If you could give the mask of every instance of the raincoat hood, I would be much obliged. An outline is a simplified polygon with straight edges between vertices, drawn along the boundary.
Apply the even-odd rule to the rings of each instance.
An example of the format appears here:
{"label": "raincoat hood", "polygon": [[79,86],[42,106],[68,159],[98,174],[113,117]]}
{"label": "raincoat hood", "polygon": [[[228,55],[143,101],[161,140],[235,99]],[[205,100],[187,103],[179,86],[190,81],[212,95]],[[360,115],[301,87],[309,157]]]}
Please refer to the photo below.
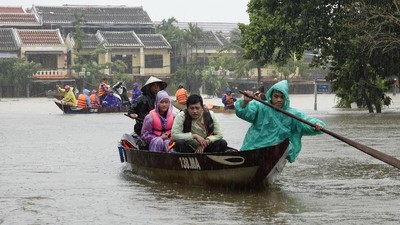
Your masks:
{"label": "raincoat hood", "polygon": [[161,113],[159,111],[159,107],[158,107],[161,101],[161,100],[166,99],[170,100],[169,101],[169,107],[167,113],[167,118],[173,111],[173,107],[172,102],[168,94],[165,90],[162,90],[158,92],[156,96],[156,100],[155,103],[156,101],[155,109],[157,113]]}
{"label": "raincoat hood", "polygon": [[138,88],[138,86],[139,86],[137,82],[136,81],[133,85],[133,88]]}
{"label": "raincoat hood", "polygon": [[145,93],[149,93],[150,90],[149,89],[150,85],[154,83],[159,83],[160,87],[160,90],[164,90],[167,86],[167,83],[163,81],[162,80],[155,77],[151,76],[146,82],[141,89],[142,92]]}
{"label": "raincoat hood", "polygon": [[280,91],[285,97],[285,102],[283,108],[284,109],[286,110],[287,109],[290,107],[289,91],[288,82],[287,80],[283,80],[275,84],[268,90],[266,94],[267,98],[267,102],[271,103],[271,96],[274,90]]}
{"label": "raincoat hood", "polygon": [[225,89],[227,90],[225,91],[228,95],[228,93],[232,93],[231,89],[229,87]]}
{"label": "raincoat hood", "polygon": [[[303,135],[313,135],[322,134],[322,131],[315,130],[310,126],[295,119],[261,103],[256,101],[249,102],[246,107],[240,106],[244,99],[240,99],[235,102],[235,112],[238,117],[252,124],[251,125],[246,134],[241,150],[248,150],[261,148],[279,143],[289,137],[290,144],[287,158],[289,162],[294,162],[301,150],[302,145],[301,140]],[[284,80],[273,85],[268,91],[266,95],[268,103],[271,101],[271,95],[274,90],[282,92],[285,97],[285,102],[282,109],[298,117],[308,121],[313,124],[318,123],[324,127],[327,125],[321,120],[308,116],[301,111],[290,106],[288,91],[288,81]]]}
{"label": "raincoat hood", "polygon": [[84,89],[83,92],[83,94],[88,95],[90,94],[90,91],[88,89]]}

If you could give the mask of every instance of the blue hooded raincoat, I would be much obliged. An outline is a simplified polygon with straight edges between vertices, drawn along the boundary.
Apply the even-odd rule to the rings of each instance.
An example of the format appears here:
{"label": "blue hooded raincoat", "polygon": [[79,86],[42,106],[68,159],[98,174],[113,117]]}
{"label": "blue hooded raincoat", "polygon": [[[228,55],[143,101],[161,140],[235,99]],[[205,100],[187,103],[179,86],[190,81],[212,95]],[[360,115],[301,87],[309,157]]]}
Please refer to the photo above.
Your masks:
{"label": "blue hooded raincoat", "polygon": [[[235,111],[237,116],[242,119],[252,123],[246,134],[241,150],[249,150],[256,149],[277,144],[288,138],[290,142],[288,158],[288,162],[294,162],[301,149],[301,139],[303,135],[312,135],[321,134],[324,132],[315,130],[310,126],[284,114],[277,111],[272,108],[254,100],[249,102],[245,108],[240,107],[243,99],[239,99],[235,104]],[[290,113],[302,118],[314,124],[317,123],[326,128],[326,124],[320,120],[307,116],[302,112],[294,108],[290,108],[290,101],[288,93],[288,82],[284,80],[277,83],[270,88],[266,94],[266,102],[271,102],[271,95],[274,90],[277,90],[283,93],[285,97],[285,102],[283,109]]]}

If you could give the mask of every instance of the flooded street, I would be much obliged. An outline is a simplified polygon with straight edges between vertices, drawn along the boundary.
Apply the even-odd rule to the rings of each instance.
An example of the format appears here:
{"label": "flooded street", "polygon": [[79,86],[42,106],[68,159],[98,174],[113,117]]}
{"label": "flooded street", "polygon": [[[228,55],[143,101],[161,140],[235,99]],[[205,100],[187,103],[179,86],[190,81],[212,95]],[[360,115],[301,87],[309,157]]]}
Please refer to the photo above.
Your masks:
{"label": "flooded street", "polygon": [[[122,134],[132,132],[134,122],[121,113],[109,114],[71,115],[63,114],[50,98],[32,98],[28,99],[0,99],[0,224],[170,224],[356,224],[400,224],[400,171],[326,134],[303,138],[303,148],[296,161],[286,166],[274,185],[266,189],[241,191],[188,186],[158,182],[141,177],[125,170],[125,165],[119,162],[117,144]],[[343,110],[334,108],[335,95],[318,95],[318,111],[314,111],[314,95],[291,95],[291,106],[301,109],[307,114],[325,121],[331,131],[400,159],[400,95],[394,96],[393,106],[383,109],[383,114],[370,114],[364,110]],[[240,148],[249,124],[233,115],[217,114],[222,126],[225,138],[231,147]],[[222,104],[219,99],[205,99],[207,103]]]}

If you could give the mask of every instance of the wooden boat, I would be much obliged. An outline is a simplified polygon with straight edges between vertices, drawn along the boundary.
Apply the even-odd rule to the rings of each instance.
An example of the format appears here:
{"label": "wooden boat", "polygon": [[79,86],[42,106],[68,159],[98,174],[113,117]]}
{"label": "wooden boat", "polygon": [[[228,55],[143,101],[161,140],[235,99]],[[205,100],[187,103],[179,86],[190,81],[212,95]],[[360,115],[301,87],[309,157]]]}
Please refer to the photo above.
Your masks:
{"label": "wooden boat", "polygon": [[[205,104],[205,105],[207,108],[215,113],[235,113],[235,110],[233,109],[224,109],[224,106],[221,106],[209,104]],[[181,110],[185,109],[186,107],[186,105],[183,105],[179,103],[175,100],[173,102],[173,106],[178,109]]]}
{"label": "wooden boat", "polygon": [[275,178],[283,169],[286,163],[289,143],[288,139],[276,145],[254,150],[244,151],[240,151],[230,148],[227,152],[215,153],[177,153],[179,152],[166,153],[152,152],[148,150],[142,150],[138,148],[138,140],[136,136],[129,134],[124,134],[118,147],[120,155],[121,162],[126,162],[128,169],[154,180],[194,185],[202,185],[234,188],[239,187],[251,188],[258,187],[264,187],[274,182]]}
{"label": "wooden boat", "polygon": [[116,108],[82,108],[66,105],[58,101],[55,101],[55,103],[64,113],[69,114],[79,114],[98,113],[108,113],[127,112],[128,110],[128,108],[126,107],[121,110],[122,109]]}

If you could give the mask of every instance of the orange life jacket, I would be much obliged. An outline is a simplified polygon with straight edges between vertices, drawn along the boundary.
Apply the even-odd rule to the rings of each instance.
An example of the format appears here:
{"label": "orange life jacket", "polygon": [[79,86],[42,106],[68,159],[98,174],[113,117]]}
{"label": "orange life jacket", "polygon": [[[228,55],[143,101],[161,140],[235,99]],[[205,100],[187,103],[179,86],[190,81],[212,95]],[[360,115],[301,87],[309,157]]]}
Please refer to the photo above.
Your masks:
{"label": "orange life jacket", "polygon": [[162,125],[161,119],[158,113],[154,109],[150,111],[151,116],[152,114],[153,122],[152,126],[153,128],[153,133],[158,136],[160,136],[164,133],[165,133],[169,136],[171,133],[171,131],[173,123],[173,115],[172,113],[168,116],[166,126],[164,129]]}
{"label": "orange life jacket", "polygon": [[[98,95],[99,97],[107,94],[107,90],[108,91],[110,87],[107,83],[103,82],[101,82],[98,88]],[[104,86],[104,91],[103,89]],[[103,88],[102,86],[103,84]]]}
{"label": "orange life jacket", "polygon": [[81,108],[85,108],[87,107],[86,96],[85,94],[81,94],[78,96],[77,107]]}
{"label": "orange life jacket", "polygon": [[98,99],[96,95],[97,94],[92,94],[90,97],[91,102],[92,106],[92,108],[96,108],[100,105],[98,101]]}
{"label": "orange life jacket", "polygon": [[234,105],[234,101],[232,96],[227,94],[224,94],[226,98],[225,106],[230,106]]}
{"label": "orange life jacket", "polygon": [[176,93],[176,99],[178,102],[178,103],[182,104],[186,104],[187,98],[187,93],[185,89],[183,88],[181,88],[177,90]]}

